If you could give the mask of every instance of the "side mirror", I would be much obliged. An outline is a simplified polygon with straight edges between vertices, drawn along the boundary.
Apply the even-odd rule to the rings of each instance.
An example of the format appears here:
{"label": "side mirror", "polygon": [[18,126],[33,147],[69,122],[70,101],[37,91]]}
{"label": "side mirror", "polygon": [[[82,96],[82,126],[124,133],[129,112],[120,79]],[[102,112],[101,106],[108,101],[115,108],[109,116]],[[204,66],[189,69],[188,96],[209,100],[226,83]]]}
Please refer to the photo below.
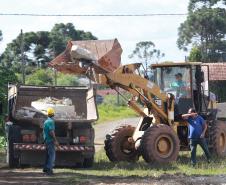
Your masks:
{"label": "side mirror", "polygon": [[204,82],[204,72],[200,70],[197,70],[195,74],[195,78],[197,83],[201,83]]}
{"label": "side mirror", "polygon": [[3,105],[1,101],[0,103],[0,115],[4,114],[3,113]]}

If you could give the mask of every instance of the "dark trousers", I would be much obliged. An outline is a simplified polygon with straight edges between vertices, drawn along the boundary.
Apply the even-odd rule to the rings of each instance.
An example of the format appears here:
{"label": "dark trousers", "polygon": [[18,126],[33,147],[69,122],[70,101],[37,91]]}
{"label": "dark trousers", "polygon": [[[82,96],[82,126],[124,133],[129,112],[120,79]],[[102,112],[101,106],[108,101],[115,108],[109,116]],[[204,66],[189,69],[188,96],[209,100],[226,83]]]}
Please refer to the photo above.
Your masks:
{"label": "dark trousers", "polygon": [[55,147],[54,142],[50,142],[45,144],[46,146],[46,156],[45,160],[44,169],[48,171],[52,171],[52,170],[54,166],[56,153],[55,155],[56,151],[55,153]]}
{"label": "dark trousers", "polygon": [[209,152],[207,144],[205,138],[200,138],[198,139],[190,139],[190,143],[191,155],[191,162],[194,166],[196,163],[196,153],[197,145],[199,144],[203,150],[206,156],[206,157],[208,161],[211,157],[210,152]]}

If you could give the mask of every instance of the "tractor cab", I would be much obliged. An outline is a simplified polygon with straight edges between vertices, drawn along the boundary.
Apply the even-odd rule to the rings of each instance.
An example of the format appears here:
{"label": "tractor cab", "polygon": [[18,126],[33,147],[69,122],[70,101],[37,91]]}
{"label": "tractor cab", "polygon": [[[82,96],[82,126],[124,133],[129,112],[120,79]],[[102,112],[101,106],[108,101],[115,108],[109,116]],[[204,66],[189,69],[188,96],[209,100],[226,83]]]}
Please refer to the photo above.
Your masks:
{"label": "tractor cab", "polygon": [[[152,68],[154,72],[154,81],[160,88],[163,92],[170,93],[174,95],[175,99],[175,116],[182,114],[187,113],[189,108],[194,107],[198,113],[207,112],[209,100],[208,77],[208,66],[201,65],[203,63],[193,62],[188,62],[184,63],[172,63],[152,64]],[[207,72],[205,75],[203,71]]]}

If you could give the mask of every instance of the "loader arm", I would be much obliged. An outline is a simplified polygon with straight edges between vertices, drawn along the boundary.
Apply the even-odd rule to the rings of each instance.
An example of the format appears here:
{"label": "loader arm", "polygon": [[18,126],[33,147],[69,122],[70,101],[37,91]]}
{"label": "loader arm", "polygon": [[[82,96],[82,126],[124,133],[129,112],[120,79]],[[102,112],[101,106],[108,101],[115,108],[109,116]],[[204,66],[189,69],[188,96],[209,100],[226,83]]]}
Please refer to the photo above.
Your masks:
{"label": "loader arm", "polygon": [[[138,97],[142,102],[148,109],[148,113],[143,110],[139,107],[134,99],[128,101],[128,105],[133,109],[140,115],[144,117],[150,114],[154,115],[155,119],[167,124],[171,124],[173,117],[168,115],[173,113],[174,105],[174,100],[173,96],[162,93],[159,87],[153,82],[145,78],[140,75],[139,69],[141,65],[140,63],[131,64],[120,66],[122,49],[116,38],[115,40],[99,41],[100,40],[84,41],[69,41],[66,50],[49,63],[49,65],[59,71],[64,73],[77,74],[81,74],[85,75],[90,79],[96,83],[110,86],[113,89],[117,89],[119,87],[125,90],[135,97]],[[158,106],[155,101],[155,98],[159,99],[162,103],[162,107]]]}

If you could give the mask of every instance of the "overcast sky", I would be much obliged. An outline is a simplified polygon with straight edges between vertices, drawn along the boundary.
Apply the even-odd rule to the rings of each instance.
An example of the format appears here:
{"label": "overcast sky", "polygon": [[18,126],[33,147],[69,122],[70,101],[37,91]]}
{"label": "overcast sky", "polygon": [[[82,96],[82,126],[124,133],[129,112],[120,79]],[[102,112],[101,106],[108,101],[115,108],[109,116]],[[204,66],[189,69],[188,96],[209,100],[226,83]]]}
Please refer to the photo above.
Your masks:
{"label": "overcast sky", "polygon": [[[186,16],[165,16],[143,17],[39,17],[7,16],[0,16],[0,29],[3,33],[3,40],[0,44],[0,54],[4,51],[6,44],[10,42],[19,34],[22,28],[24,32],[35,31],[48,31],[53,27],[55,23],[66,23],[70,22],[73,23],[76,29],[80,29],[91,32],[100,39],[110,39],[117,38],[123,47],[122,63],[130,62],[128,56],[135,47],[135,44],[140,41],[151,41],[155,43],[156,47],[165,53],[164,61],[184,61],[184,58],[187,54],[177,48],[176,43],[179,25],[186,19]],[[0,13],[27,13],[50,14],[122,14],[165,13],[186,13],[187,11],[188,0],[41,0],[37,1],[29,0],[6,0],[1,2]]]}

